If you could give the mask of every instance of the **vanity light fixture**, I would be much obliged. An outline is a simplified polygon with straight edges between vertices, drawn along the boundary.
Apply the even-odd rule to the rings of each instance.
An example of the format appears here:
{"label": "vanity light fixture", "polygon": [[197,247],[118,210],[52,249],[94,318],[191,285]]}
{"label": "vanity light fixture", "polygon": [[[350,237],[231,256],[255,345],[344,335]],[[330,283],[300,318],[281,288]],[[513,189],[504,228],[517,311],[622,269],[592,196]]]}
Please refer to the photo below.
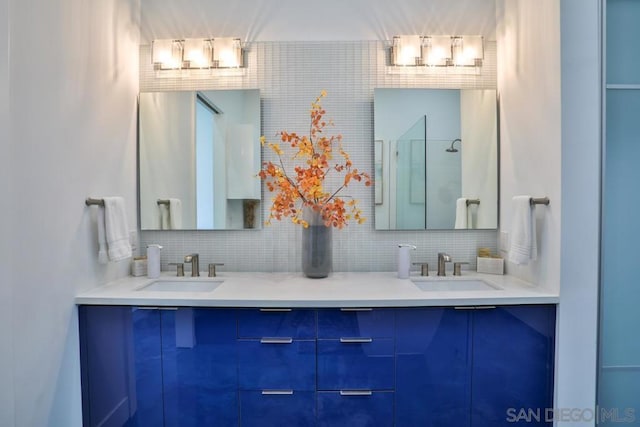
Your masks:
{"label": "vanity light fixture", "polygon": [[193,39],[184,39],[183,58],[183,68],[194,68],[198,69],[205,68],[211,68],[212,64],[212,45],[211,40],[200,38]]}
{"label": "vanity light fixture", "polygon": [[423,37],[422,50],[421,49],[423,65],[430,66],[450,66],[452,57],[451,40],[451,36],[428,36]]}
{"label": "vanity light fixture", "polygon": [[483,39],[481,36],[460,36],[452,38],[452,58],[454,66],[481,66],[484,58]]}
{"label": "vanity light fixture", "polygon": [[238,38],[216,38],[212,40],[213,46],[213,58],[216,68],[239,68],[243,66],[241,40]]}
{"label": "vanity light fixture", "polygon": [[152,62],[156,70],[196,70],[224,68],[243,68],[243,52],[241,39],[229,37],[230,38],[190,38],[182,40],[166,39],[152,41]]}
{"label": "vanity light fixture", "polygon": [[152,43],[152,62],[157,69],[165,70],[180,69],[182,65],[182,47],[183,49],[182,41],[171,39],[164,39],[160,40],[154,40]]}
{"label": "vanity light fixture", "polygon": [[401,66],[418,66],[421,58],[421,52],[422,38],[417,35],[405,35],[401,36],[394,36],[392,50],[392,61],[394,65]]}
{"label": "vanity light fixture", "polygon": [[483,36],[465,36],[431,35],[426,36],[412,35],[403,35],[401,36],[394,36],[391,51],[391,65],[398,67],[427,67],[481,67],[484,57]]}

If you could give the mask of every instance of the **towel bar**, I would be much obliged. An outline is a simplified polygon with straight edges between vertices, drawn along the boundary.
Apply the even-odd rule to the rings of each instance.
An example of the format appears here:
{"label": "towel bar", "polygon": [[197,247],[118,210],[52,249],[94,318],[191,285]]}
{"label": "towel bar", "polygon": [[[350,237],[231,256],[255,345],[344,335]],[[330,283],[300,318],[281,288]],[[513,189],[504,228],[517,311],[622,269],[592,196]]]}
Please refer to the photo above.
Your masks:
{"label": "towel bar", "polygon": [[104,201],[103,199],[99,199],[88,197],[85,201],[86,206],[90,206],[94,205],[99,206],[104,206]]}
{"label": "towel bar", "polygon": [[467,198],[466,203],[467,208],[469,205],[478,205],[480,204],[480,200],[478,199],[468,199]]}
{"label": "towel bar", "polygon": [[530,198],[530,205],[549,205],[550,202],[548,197],[538,198],[532,198],[534,197]]}

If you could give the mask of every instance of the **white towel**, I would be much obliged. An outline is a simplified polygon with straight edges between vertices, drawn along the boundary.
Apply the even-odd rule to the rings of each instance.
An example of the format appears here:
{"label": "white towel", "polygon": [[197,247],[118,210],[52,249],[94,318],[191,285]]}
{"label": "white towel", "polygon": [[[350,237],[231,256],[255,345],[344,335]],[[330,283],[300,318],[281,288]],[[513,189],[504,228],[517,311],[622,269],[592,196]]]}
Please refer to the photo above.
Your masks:
{"label": "white towel", "polygon": [[105,234],[107,243],[109,259],[113,261],[123,260],[132,256],[132,251],[130,243],[124,201],[123,197],[104,197],[105,227]]}
{"label": "white towel", "polygon": [[526,264],[537,259],[536,226],[534,212],[534,208],[530,203],[531,196],[517,196],[512,199],[512,217],[509,256],[508,260],[516,264]]}
{"label": "white towel", "polygon": [[97,212],[98,241],[99,247],[98,256],[98,260],[100,264],[104,264],[108,263],[108,257],[107,244],[105,234],[105,214],[103,206],[99,206]]}
{"label": "white towel", "polygon": [[169,206],[163,203],[157,205],[159,210],[159,219],[160,229],[163,230],[167,230],[171,229],[170,222],[170,213]]}
{"label": "white towel", "polygon": [[467,198],[458,198],[456,202],[456,212],[455,225],[455,229],[468,229],[468,219],[467,202]]}
{"label": "white towel", "polygon": [[182,229],[182,204],[180,199],[174,198],[169,198],[169,225],[170,229]]}

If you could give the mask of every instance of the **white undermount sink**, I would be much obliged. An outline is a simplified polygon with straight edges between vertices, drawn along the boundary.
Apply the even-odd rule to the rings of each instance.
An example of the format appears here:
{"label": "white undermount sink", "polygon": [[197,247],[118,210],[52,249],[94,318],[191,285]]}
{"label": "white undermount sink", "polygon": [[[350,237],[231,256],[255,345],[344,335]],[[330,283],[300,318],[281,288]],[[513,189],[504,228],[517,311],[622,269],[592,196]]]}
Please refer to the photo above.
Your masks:
{"label": "white undermount sink", "polygon": [[210,292],[214,290],[224,282],[221,280],[193,280],[186,279],[182,280],[158,280],[154,281],[149,284],[137,289],[137,291],[170,292]]}
{"label": "white undermount sink", "polygon": [[434,278],[430,279],[426,277],[422,278],[415,278],[411,280],[421,291],[442,291],[446,292],[453,291],[490,291],[501,290],[501,288],[497,286],[480,279],[470,278],[457,278],[453,279],[443,278]]}

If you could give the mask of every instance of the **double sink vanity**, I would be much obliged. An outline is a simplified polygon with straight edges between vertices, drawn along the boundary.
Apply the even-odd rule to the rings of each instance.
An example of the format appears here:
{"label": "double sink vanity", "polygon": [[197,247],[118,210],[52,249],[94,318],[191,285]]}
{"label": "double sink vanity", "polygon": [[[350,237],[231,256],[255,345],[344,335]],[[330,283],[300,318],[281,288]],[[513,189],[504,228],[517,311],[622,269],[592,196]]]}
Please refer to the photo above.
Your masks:
{"label": "double sink vanity", "polygon": [[167,274],[155,279],[129,277],[79,295],[75,300],[79,306],[84,425],[169,426],[268,426],[272,425],[327,426],[489,426],[508,425],[509,411],[536,410],[553,407],[553,371],[557,293],[508,276],[483,275],[464,271],[462,276],[415,276],[399,280],[395,273],[334,273],[324,280],[305,279],[300,273],[222,273],[215,277],[177,277]]}

